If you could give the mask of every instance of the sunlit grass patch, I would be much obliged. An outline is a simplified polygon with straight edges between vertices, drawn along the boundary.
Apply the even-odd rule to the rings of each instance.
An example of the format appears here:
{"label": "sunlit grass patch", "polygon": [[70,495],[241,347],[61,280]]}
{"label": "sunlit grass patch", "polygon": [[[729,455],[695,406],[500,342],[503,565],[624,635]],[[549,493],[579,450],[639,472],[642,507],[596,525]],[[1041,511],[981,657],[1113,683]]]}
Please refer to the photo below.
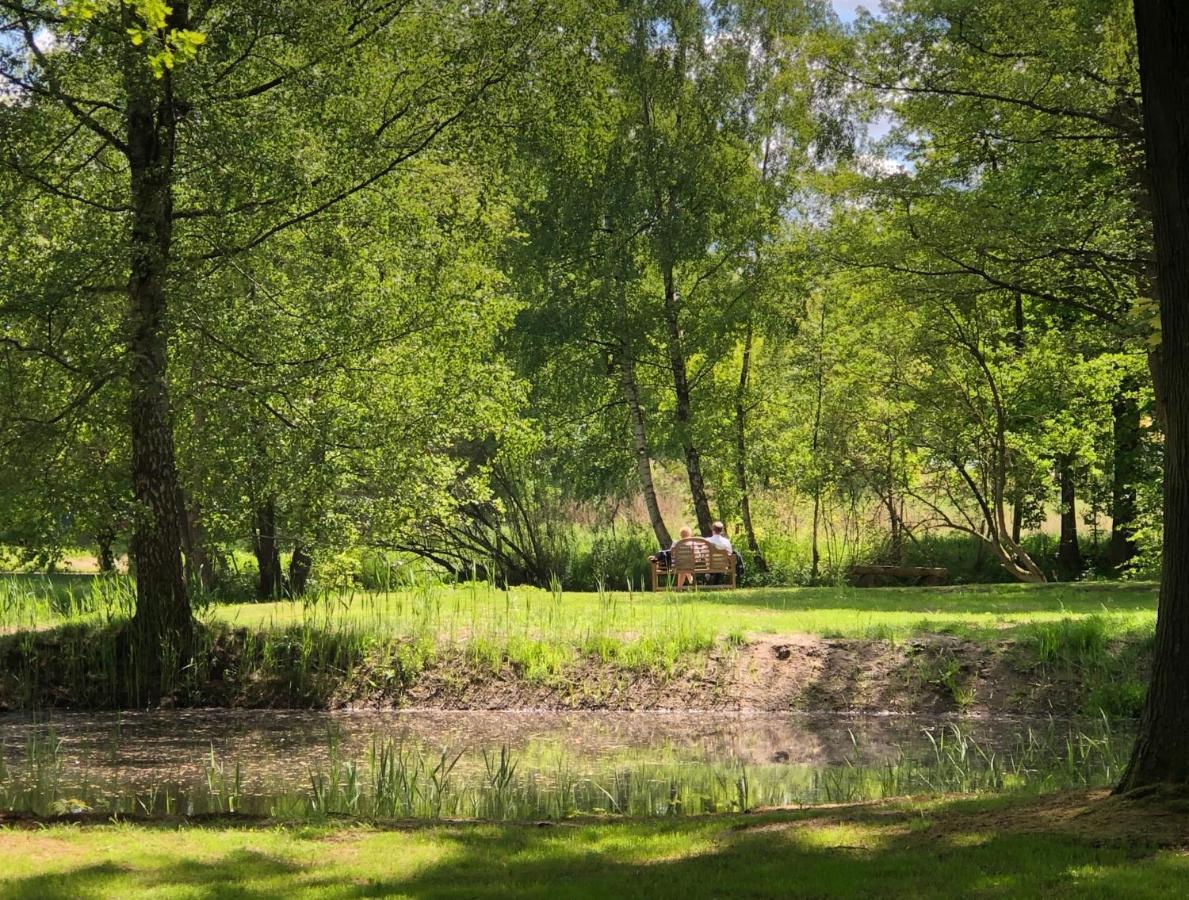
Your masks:
{"label": "sunlit grass patch", "polygon": [[1065,804],[1092,808],[1103,801],[1084,795],[1064,797],[1025,797],[980,801],[906,801],[869,807],[644,822],[601,822],[550,828],[480,824],[390,830],[356,826],[264,827],[51,826],[36,832],[0,830],[0,894],[6,897],[190,898],[217,890],[255,895],[340,899],[348,896],[662,898],[826,896],[939,897],[982,895],[1012,897],[1065,896],[1179,896],[1189,873],[1189,859],[1183,851],[1154,846],[1163,835],[1189,833],[1189,820],[1168,817],[1145,838],[1143,819],[1137,819],[1123,841],[1105,840],[1066,826]]}

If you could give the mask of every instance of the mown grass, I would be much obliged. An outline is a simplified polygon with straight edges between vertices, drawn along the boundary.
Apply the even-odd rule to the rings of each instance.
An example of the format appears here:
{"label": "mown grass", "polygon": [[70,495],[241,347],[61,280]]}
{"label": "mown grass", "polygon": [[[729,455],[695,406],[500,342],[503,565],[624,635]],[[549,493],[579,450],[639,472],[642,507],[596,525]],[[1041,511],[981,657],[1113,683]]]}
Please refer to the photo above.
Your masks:
{"label": "mown grass", "polygon": [[[368,826],[100,825],[0,830],[0,894],[7,898],[148,897],[357,898],[367,896],[403,896],[427,898],[494,897],[1013,897],[1160,897],[1180,895],[1189,876],[1189,856],[1183,850],[1189,819],[1184,812],[1162,811],[1159,828],[1145,824],[1135,810],[1114,818],[1101,797],[1076,794],[1058,797],[888,803],[874,806],[549,827],[466,824],[384,830]],[[1078,830],[1070,825],[1079,815],[1103,826]]]}

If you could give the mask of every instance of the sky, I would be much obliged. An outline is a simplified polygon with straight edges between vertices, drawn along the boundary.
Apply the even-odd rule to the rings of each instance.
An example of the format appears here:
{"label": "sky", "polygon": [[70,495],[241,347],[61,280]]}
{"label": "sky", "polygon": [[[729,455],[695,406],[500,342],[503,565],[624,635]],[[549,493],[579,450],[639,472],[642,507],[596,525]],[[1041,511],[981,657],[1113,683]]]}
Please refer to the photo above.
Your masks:
{"label": "sky", "polygon": [[[831,0],[834,11],[845,24],[853,22],[859,9],[864,9],[878,13],[880,5],[880,0]],[[866,134],[869,140],[879,140],[887,135],[893,124],[891,117],[886,114],[882,114],[866,125]]]}
{"label": "sky", "polygon": [[835,12],[843,22],[850,22],[854,20],[858,8],[863,7],[869,10],[878,10],[878,0],[832,0],[832,4]]}

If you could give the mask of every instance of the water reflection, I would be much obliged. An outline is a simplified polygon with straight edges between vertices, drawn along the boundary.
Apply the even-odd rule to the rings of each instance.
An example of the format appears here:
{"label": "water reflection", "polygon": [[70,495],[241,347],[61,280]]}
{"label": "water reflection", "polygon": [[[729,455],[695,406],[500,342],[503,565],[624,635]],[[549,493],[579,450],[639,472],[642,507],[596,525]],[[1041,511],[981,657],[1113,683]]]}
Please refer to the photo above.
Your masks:
{"label": "water reflection", "polygon": [[49,814],[78,810],[164,813],[243,812],[294,817],[340,814],[368,816],[539,818],[595,813],[654,815],[867,799],[911,793],[1054,788],[1107,783],[1117,776],[1130,740],[1130,727],[1099,721],[1038,720],[954,721],[913,717],[868,717],[633,713],[216,711],[56,714],[50,720],[0,715],[0,808]]}

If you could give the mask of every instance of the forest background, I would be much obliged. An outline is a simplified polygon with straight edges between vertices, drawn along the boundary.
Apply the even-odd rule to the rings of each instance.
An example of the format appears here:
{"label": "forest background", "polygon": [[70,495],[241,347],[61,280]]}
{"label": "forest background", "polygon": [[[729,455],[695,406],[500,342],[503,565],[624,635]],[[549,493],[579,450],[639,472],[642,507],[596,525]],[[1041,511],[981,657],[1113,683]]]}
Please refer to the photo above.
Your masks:
{"label": "forest background", "polygon": [[273,597],[351,576],[378,583],[417,573],[573,588],[643,584],[646,557],[687,522],[703,533],[720,517],[745,557],[750,584],[837,583],[859,562],[945,565],[956,582],[1159,575],[1161,449],[1160,356],[1134,26],[1128,2],[1064,0],[1050,4],[917,0],[844,20],[819,0],[490,3],[479,16],[467,3],[193,3],[172,8],[146,3],[0,3],[0,539],[13,566],[62,566],[83,547],[107,570],[157,526],[181,535],[187,590],[196,596]]}

